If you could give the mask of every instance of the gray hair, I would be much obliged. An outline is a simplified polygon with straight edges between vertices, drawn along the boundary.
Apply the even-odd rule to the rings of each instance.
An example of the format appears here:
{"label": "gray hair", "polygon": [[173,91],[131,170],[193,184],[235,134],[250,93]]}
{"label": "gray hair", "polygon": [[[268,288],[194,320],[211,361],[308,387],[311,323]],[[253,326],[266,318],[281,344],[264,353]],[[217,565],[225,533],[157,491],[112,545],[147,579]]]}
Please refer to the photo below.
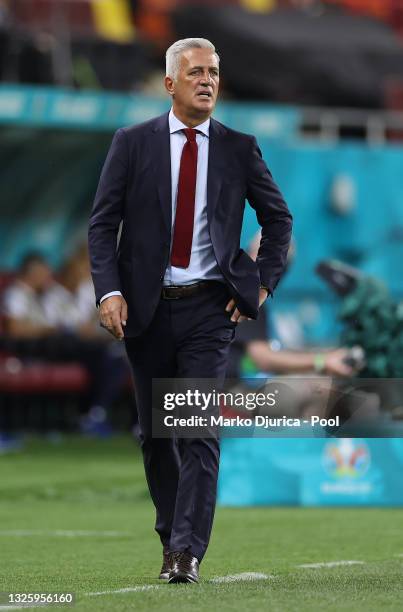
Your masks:
{"label": "gray hair", "polygon": [[215,46],[208,40],[204,38],[185,38],[187,39],[178,40],[169,47],[166,53],[166,75],[174,79],[176,79],[179,70],[181,54],[189,49],[196,48],[203,48],[210,49],[216,56],[218,63],[220,60],[219,56],[215,49]]}

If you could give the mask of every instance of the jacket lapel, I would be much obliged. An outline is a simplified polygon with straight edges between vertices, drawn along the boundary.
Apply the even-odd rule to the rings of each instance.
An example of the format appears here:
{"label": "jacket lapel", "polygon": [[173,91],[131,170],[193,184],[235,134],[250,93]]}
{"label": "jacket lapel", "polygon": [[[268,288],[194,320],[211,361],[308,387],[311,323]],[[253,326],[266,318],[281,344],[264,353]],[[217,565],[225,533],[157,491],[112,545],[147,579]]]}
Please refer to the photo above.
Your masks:
{"label": "jacket lapel", "polygon": [[152,128],[153,136],[151,143],[151,153],[156,183],[164,220],[169,232],[171,232],[172,212],[172,198],[171,175],[170,143],[168,117],[168,112],[156,119]]}
{"label": "jacket lapel", "polygon": [[208,222],[210,227],[212,221],[220,192],[222,184],[222,178],[225,171],[225,167],[222,161],[225,159],[223,137],[226,131],[222,125],[213,119],[210,120],[209,142],[208,168],[207,187],[207,208]]}

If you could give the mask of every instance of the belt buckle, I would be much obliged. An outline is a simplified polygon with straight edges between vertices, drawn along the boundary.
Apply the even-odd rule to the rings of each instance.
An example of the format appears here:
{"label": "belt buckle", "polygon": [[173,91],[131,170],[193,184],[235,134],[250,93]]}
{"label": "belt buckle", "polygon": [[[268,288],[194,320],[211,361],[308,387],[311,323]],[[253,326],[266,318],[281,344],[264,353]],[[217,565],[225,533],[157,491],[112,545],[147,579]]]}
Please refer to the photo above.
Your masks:
{"label": "belt buckle", "polygon": [[163,287],[162,291],[162,295],[163,299],[171,300],[175,300],[180,299],[180,296],[169,296],[168,293],[165,293],[166,290],[174,287]]}

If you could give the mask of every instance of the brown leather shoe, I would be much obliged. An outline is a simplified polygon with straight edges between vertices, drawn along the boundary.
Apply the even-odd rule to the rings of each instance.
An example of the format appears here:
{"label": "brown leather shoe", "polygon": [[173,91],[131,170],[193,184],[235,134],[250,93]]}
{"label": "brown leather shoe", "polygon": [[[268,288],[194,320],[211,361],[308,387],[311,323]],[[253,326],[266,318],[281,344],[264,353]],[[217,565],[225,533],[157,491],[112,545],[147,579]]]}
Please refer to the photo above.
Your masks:
{"label": "brown leather shoe", "polygon": [[173,566],[173,562],[172,553],[167,550],[163,550],[163,561],[161,569],[159,576],[159,579],[163,580],[167,580],[169,579],[170,571],[172,570]]}
{"label": "brown leather shoe", "polygon": [[173,562],[173,566],[169,574],[169,583],[198,583],[199,579],[199,564],[198,559],[185,550],[184,552],[176,552],[172,553]]}

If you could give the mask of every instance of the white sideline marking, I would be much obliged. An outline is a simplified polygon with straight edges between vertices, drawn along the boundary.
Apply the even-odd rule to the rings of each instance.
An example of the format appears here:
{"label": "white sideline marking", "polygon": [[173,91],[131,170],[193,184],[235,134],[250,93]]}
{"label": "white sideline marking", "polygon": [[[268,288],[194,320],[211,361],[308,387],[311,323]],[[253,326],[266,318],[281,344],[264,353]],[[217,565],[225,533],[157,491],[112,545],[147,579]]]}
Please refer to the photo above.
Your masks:
{"label": "white sideline marking", "polygon": [[342,566],[357,565],[357,564],[361,565],[366,563],[362,561],[350,560],[342,560],[340,561],[324,562],[320,563],[316,563],[300,564],[295,567],[302,568],[321,568]]}
{"label": "white sideline marking", "polygon": [[129,587],[123,588],[115,590],[111,590],[96,592],[91,592],[85,594],[88,596],[100,596],[104,595],[124,593],[151,590],[159,589],[163,585],[141,585],[143,586]]}
{"label": "white sideline marking", "polygon": [[262,580],[266,580],[274,577],[263,573],[249,572],[245,572],[243,573],[213,578],[208,582],[217,583],[227,583],[241,581],[249,581]]}
{"label": "white sideline marking", "polygon": [[[43,606],[44,604],[32,604],[31,605],[23,606],[4,606],[0,605],[0,610],[29,610],[29,608],[39,608],[40,605]],[[51,605],[49,604],[45,604],[49,606]]]}
{"label": "white sideline marking", "polygon": [[71,530],[50,530],[52,531],[44,530],[0,530],[0,537],[14,536],[19,537],[41,536],[58,537],[112,537],[129,536],[133,534],[127,532],[113,531]]}
{"label": "white sideline marking", "polygon": [[[273,577],[262,573],[248,572],[243,573],[217,577],[207,581],[209,583],[227,583],[240,581],[244,581],[265,580]],[[87,596],[100,596],[104,595],[126,593],[160,589],[166,587],[162,585],[144,585],[142,586],[128,587],[120,589],[86,593]]]}
{"label": "white sideline marking", "polygon": [[37,603],[29,603],[18,605],[6,604],[8,605],[1,605],[0,603],[0,611],[5,610],[17,610],[34,608],[50,606],[51,605],[56,605],[53,603],[39,602]]}

